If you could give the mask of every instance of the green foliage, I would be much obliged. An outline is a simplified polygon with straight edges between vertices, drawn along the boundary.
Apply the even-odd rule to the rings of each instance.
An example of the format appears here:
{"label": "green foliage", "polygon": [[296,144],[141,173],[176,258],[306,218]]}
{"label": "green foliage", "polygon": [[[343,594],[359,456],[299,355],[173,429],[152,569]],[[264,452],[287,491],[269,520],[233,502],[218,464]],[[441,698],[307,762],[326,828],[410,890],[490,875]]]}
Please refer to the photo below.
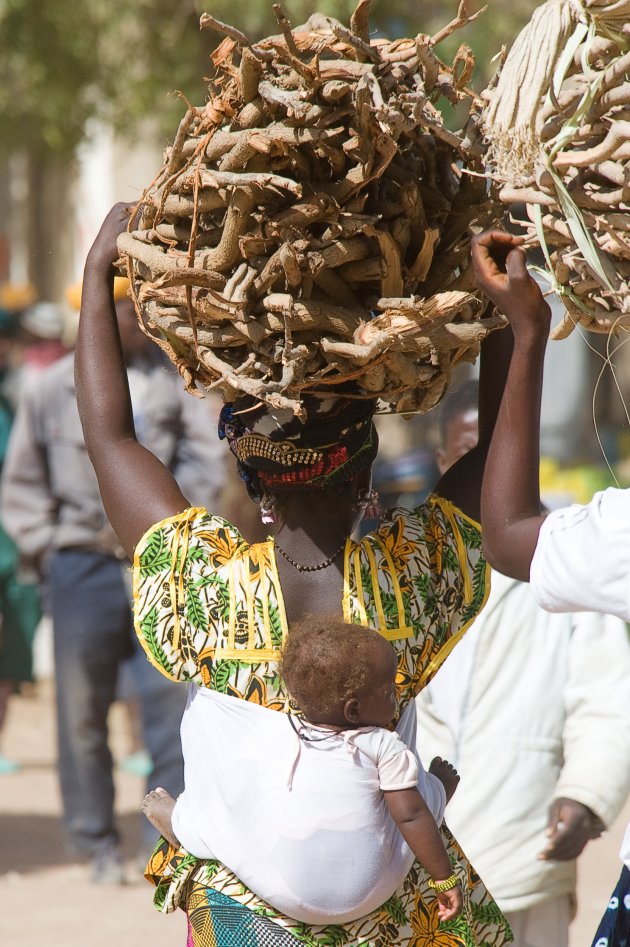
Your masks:
{"label": "green foliage", "polygon": [[399,897],[393,896],[382,906],[382,910],[386,911],[396,924],[403,926],[407,923],[407,916],[404,909],[402,900]]}
{"label": "green foliage", "polygon": [[157,628],[160,620],[157,608],[154,606],[140,623],[141,631],[149,649],[155,660],[168,674],[172,669],[169,661],[160,643],[157,633]]}
{"label": "green foliage", "polygon": [[[5,154],[20,150],[71,155],[85,136],[90,118],[103,118],[119,130],[131,134],[139,121],[149,116],[171,138],[183,109],[173,92],[177,89],[197,104],[207,96],[203,77],[210,73],[209,53],[221,40],[221,36],[210,31],[199,32],[198,20],[205,7],[216,17],[237,26],[253,39],[278,31],[269,0],[191,0],[106,0],[56,0],[47,4],[36,0],[0,0],[0,148]],[[481,88],[493,70],[489,60],[505,41],[509,43],[537,5],[537,0],[514,0],[510,4],[489,0],[489,10],[481,19],[440,46],[439,52],[448,58],[463,41],[471,45],[482,65],[477,83]],[[434,32],[455,15],[459,0],[427,0],[419,7],[416,0],[373,0],[371,22],[375,32],[403,35]],[[356,0],[285,0],[284,8],[293,25],[301,25],[315,9],[348,22]]]}
{"label": "green foliage", "polygon": [[166,570],[170,569],[172,559],[170,550],[165,541],[163,530],[157,530],[150,537],[147,544],[140,557],[140,572],[142,576],[154,576]]}
{"label": "green foliage", "polygon": [[212,670],[211,685],[212,689],[220,693],[226,693],[229,681],[234,672],[238,667],[238,661],[230,660],[223,660],[219,658],[216,659]]}
{"label": "green foliage", "polygon": [[206,630],[208,623],[208,618],[198,590],[192,586],[188,588],[186,613],[189,621],[196,630]]}

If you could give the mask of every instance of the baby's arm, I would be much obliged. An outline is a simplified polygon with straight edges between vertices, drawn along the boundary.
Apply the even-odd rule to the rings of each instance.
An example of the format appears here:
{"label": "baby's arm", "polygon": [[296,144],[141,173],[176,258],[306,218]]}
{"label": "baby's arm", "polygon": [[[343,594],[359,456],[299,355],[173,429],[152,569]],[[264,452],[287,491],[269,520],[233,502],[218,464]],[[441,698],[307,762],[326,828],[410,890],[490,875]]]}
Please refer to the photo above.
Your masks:
{"label": "baby's arm", "polygon": [[[420,863],[431,876],[434,882],[440,882],[449,879],[453,872],[446,850],[434,819],[420,793],[414,787],[384,792],[385,800],[391,815],[405,840]],[[435,893],[439,903],[438,913],[441,920],[448,920],[457,916],[462,910],[462,890],[457,884],[445,891]]]}

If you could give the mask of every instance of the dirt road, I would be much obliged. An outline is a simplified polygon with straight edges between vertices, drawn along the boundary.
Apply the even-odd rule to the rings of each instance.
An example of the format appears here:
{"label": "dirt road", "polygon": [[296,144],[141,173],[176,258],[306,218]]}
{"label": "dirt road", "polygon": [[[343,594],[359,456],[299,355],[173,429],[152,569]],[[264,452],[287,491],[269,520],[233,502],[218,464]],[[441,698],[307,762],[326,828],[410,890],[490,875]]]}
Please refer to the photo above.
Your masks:
{"label": "dirt road", "polygon": [[[117,805],[131,882],[122,888],[95,887],[90,883],[86,867],[73,861],[64,852],[54,754],[54,725],[51,686],[42,684],[31,694],[13,701],[2,746],[5,754],[22,762],[21,772],[0,778],[0,946],[14,947],[185,947],[185,921],[181,913],[164,917],[152,908],[150,886],[141,878],[133,860],[140,840],[138,808],[143,794],[142,779],[117,772]],[[571,947],[590,947],[592,935],[620,869],[617,854],[625,822],[630,818],[630,806],[605,838],[590,846],[580,862],[579,914],[572,928]],[[114,754],[119,757],[126,751],[122,721],[115,709],[111,717]]]}

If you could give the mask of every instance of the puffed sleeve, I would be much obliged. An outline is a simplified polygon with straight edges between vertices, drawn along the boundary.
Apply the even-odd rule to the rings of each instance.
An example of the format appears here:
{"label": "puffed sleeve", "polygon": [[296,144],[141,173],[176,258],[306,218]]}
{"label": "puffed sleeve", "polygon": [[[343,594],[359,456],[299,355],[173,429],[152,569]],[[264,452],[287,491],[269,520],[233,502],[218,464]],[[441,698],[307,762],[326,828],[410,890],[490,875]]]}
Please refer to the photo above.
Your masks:
{"label": "puffed sleeve", "polygon": [[207,684],[208,669],[212,663],[229,597],[229,564],[243,540],[238,530],[222,518],[211,515],[205,508],[193,507],[152,527],[141,539],[135,551],[133,573],[135,631],[150,662],[165,676],[176,681],[193,681],[199,684]]}
{"label": "puffed sleeve", "polygon": [[[490,570],[483,556],[480,526],[447,501],[432,495],[426,502],[413,510],[394,509],[385,514],[379,530],[372,535],[372,543],[382,547],[384,556],[380,564],[378,594],[386,616],[389,599],[400,602],[396,623],[400,630],[387,636],[392,640],[398,637],[411,639],[409,654],[404,654],[400,670],[404,680],[410,681],[413,696],[426,685],[483,607],[489,591]],[[377,621],[376,627],[381,630],[384,621]],[[376,585],[373,581],[369,589],[372,593]]]}

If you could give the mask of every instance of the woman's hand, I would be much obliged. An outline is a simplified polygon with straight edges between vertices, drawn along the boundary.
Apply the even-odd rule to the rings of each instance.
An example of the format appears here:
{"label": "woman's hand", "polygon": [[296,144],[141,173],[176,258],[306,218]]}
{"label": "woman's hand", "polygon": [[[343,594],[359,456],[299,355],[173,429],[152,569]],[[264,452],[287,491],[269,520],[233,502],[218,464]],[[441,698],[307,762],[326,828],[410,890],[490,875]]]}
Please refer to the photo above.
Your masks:
{"label": "woman's hand", "polygon": [[509,319],[516,339],[526,336],[535,338],[548,336],[550,316],[550,309],[544,298],[538,285],[527,270],[525,252],[521,245],[522,238],[499,231],[488,231],[474,237],[472,241],[472,260],[476,283],[484,293]]}
{"label": "woman's hand", "polygon": [[456,917],[461,913],[463,905],[463,898],[461,886],[457,885],[456,887],[452,888],[447,891],[435,894],[438,901],[438,915],[441,921],[445,921],[450,920]]}
{"label": "woman's hand", "polygon": [[120,234],[127,230],[131,215],[136,205],[131,203],[119,202],[113,206],[105,218],[89,252],[86,263],[86,269],[104,269],[109,270],[113,265],[120,255],[117,248],[117,239]]}

